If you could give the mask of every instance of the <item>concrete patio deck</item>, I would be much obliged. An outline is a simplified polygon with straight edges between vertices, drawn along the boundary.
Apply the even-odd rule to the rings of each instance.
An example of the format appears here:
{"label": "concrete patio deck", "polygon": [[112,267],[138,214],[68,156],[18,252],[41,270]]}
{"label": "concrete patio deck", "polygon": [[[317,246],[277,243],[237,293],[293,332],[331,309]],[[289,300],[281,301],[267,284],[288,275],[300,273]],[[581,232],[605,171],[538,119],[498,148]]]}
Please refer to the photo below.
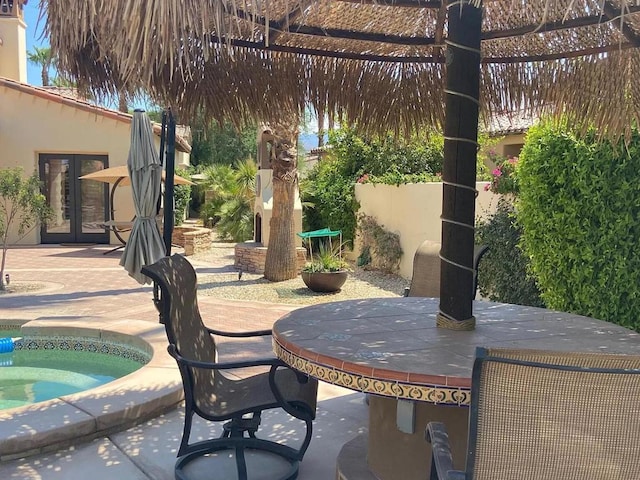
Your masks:
{"label": "concrete patio deck", "polygon": [[[118,264],[120,253],[103,255],[109,246],[43,246],[14,248],[9,252],[6,269],[13,282],[38,282],[46,284],[47,288],[33,293],[1,295],[0,300],[0,320],[66,317],[72,319],[89,319],[97,323],[131,319],[151,322],[157,326],[158,317],[152,302],[152,287],[137,285]],[[0,479],[70,480],[91,478],[95,480],[122,479],[168,480],[174,478],[173,466],[182,431],[183,413],[180,407],[125,431],[118,432],[56,452],[0,463]],[[314,437],[300,469],[299,480],[326,480],[335,478],[336,458],[342,445],[366,429],[368,411],[361,394],[321,383],[317,416],[314,426]],[[269,328],[280,316],[297,307],[262,303],[221,300],[210,296],[199,299],[201,311],[207,323],[218,328],[239,330]],[[264,416],[262,434],[295,444],[303,428],[282,412],[274,412]],[[271,352],[271,343],[267,340],[251,343],[237,349],[233,344],[221,346],[222,354],[234,357],[249,354],[263,355]],[[218,261],[205,264],[194,263],[197,271],[228,273],[233,271],[232,260],[222,257]],[[192,436],[204,438],[219,434],[220,428],[195,420]],[[0,421],[0,438],[10,435],[9,426]]]}

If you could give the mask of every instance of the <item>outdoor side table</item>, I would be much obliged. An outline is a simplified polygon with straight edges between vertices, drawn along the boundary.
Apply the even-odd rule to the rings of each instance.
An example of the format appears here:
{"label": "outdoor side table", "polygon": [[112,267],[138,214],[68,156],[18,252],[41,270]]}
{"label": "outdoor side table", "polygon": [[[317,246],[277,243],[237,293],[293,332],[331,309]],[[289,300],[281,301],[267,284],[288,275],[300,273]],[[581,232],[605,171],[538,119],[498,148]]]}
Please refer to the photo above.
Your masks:
{"label": "outdoor side table", "polygon": [[[422,480],[427,477],[430,466],[430,448],[424,438],[424,430],[428,421],[443,421],[454,439],[466,439],[472,365],[477,346],[640,354],[640,335],[627,329],[600,320],[538,308],[487,302],[473,302],[477,325],[474,331],[452,331],[435,327],[438,299],[413,297],[354,300],[315,305],[290,312],[277,321],[273,328],[273,345],[276,355],[294,368],[322,381],[370,394],[369,432],[366,439],[357,438],[345,445],[338,459],[337,474],[339,479]],[[467,440],[453,444],[454,458],[464,462]]]}

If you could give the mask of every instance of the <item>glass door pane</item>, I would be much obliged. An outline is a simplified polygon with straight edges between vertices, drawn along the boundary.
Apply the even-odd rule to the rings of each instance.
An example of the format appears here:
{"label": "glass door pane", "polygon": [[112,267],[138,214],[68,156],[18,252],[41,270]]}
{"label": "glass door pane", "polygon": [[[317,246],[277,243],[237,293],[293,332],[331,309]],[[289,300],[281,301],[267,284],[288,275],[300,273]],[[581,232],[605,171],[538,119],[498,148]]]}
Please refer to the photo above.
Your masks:
{"label": "glass door pane", "polygon": [[53,212],[53,218],[46,224],[45,231],[47,233],[58,234],[71,233],[71,228],[70,215],[71,211],[70,198],[70,160],[62,158],[49,158],[44,165],[44,191],[47,201]]}
{"label": "glass door pane", "polygon": [[[80,180],[80,228],[83,233],[102,233],[106,231],[104,227],[97,226],[106,220],[105,213],[107,211],[106,192],[109,184],[95,181]],[[79,177],[104,169],[104,161],[101,159],[93,159],[84,157],[79,160]]]}
{"label": "glass door pane", "polygon": [[103,223],[107,217],[108,193],[108,184],[78,178],[84,175],[105,168],[108,163],[108,157],[103,155],[53,154],[39,154],[40,177],[43,183],[43,189],[49,205],[54,213],[53,218],[41,229],[41,243],[109,243],[110,235]]}

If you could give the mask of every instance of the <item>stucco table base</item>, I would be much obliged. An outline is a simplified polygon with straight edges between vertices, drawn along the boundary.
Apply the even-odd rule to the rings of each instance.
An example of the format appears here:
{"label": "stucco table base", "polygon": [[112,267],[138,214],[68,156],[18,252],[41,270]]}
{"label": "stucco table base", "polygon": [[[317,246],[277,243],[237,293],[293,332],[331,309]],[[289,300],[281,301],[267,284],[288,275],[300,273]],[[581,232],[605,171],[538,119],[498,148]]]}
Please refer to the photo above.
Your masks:
{"label": "stucco table base", "polygon": [[337,461],[337,480],[372,480],[401,478],[407,480],[424,480],[431,467],[431,449],[424,437],[426,425],[431,421],[445,422],[450,438],[455,467],[463,470],[466,453],[466,443],[468,428],[468,407],[445,405],[437,405],[421,402],[416,402],[414,434],[404,433],[396,427],[396,416],[397,400],[390,398],[371,395],[369,405],[369,435],[360,435],[343,446]]}

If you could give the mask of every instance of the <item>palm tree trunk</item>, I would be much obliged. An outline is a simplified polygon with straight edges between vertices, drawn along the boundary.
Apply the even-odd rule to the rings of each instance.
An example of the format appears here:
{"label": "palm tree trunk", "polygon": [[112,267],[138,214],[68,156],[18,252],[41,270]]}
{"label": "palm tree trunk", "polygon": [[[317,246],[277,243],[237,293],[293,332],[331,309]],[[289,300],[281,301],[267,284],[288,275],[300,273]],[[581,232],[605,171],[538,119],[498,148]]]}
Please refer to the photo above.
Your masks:
{"label": "palm tree trunk", "polygon": [[324,137],[325,133],[324,124],[324,111],[319,111],[318,114],[318,135],[317,133],[318,139],[318,148],[323,147],[324,143]]}
{"label": "palm tree trunk", "polygon": [[41,74],[42,84],[44,86],[49,86],[50,81],[49,76],[49,71],[48,73],[49,66],[48,64],[44,64],[42,68]]}
{"label": "palm tree trunk", "polygon": [[123,92],[119,92],[118,97],[118,103],[119,101],[118,109],[119,111],[124,113],[128,113],[128,109],[127,100],[126,94]]}
{"label": "palm tree trunk", "polygon": [[278,125],[271,128],[274,138],[271,151],[272,156],[273,182],[273,203],[272,216],[270,222],[270,232],[265,263],[264,277],[271,281],[282,281],[294,278],[298,275],[293,214],[297,182],[297,124],[290,123],[286,125]]}

